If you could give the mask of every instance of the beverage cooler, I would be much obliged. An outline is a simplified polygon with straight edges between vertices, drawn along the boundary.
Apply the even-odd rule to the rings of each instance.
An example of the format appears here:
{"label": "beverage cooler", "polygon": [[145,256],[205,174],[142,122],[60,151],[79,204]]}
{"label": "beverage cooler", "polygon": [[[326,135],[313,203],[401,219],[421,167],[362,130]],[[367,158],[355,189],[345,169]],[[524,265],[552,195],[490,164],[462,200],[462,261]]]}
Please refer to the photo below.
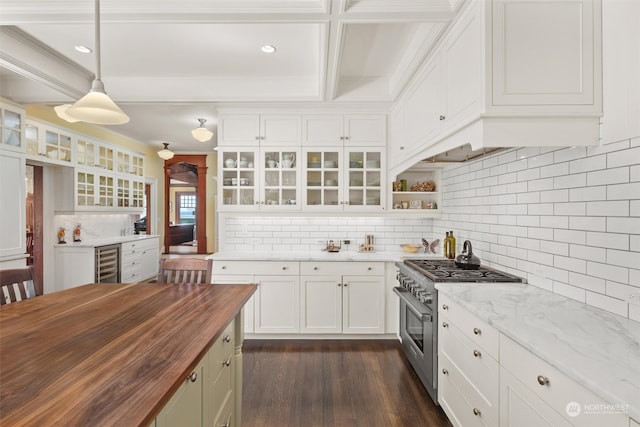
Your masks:
{"label": "beverage cooler", "polygon": [[119,244],[100,246],[95,248],[95,283],[120,283],[120,257],[121,245]]}

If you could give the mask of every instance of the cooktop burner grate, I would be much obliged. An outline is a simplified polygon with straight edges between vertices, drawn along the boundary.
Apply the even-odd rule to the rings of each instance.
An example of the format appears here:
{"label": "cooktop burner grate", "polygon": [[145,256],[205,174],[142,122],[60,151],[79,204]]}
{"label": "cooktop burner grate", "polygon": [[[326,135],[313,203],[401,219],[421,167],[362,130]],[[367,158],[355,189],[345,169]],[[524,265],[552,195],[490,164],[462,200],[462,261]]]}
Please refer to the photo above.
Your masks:
{"label": "cooktop burner grate", "polygon": [[435,282],[524,282],[522,278],[507,273],[501,272],[485,266],[481,266],[476,270],[467,270],[457,267],[454,261],[446,260],[418,259],[405,259],[404,263],[408,266],[416,270],[428,278]]}

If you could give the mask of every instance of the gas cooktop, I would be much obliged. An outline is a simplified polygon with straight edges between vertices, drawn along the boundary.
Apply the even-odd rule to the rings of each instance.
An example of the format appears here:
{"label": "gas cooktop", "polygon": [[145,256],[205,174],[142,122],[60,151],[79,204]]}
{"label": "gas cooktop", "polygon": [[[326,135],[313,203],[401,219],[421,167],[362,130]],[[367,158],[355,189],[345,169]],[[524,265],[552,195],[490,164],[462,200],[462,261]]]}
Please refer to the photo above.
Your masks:
{"label": "gas cooktop", "polygon": [[434,282],[524,282],[524,279],[517,276],[502,272],[482,265],[478,270],[468,270],[457,267],[454,261],[450,260],[416,259],[405,259],[404,264],[412,268]]}

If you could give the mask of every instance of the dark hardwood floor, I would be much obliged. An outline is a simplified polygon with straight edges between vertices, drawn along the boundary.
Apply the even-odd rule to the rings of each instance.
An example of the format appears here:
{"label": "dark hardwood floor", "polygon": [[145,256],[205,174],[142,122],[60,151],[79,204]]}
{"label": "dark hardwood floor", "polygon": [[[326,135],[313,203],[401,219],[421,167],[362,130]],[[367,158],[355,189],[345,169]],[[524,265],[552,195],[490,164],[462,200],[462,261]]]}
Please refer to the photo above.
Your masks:
{"label": "dark hardwood floor", "polygon": [[248,427],[271,426],[319,427],[338,426],[451,426],[442,410],[433,403],[403,355],[400,343],[395,340],[245,340],[244,347],[242,425]]}

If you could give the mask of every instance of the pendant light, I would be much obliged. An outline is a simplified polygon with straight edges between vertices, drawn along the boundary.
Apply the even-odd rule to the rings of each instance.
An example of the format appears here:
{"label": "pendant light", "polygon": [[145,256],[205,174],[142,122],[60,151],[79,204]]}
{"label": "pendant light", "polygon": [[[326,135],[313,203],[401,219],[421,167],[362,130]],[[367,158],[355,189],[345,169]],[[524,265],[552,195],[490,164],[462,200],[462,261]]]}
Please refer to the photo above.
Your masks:
{"label": "pendant light", "polygon": [[205,127],[206,119],[199,118],[200,126],[197,128],[191,131],[193,137],[200,142],[204,142],[208,141],[212,138],[213,134],[210,130]]}
{"label": "pendant light", "polygon": [[157,152],[158,155],[161,159],[166,160],[172,159],[174,156],[174,152],[168,149],[168,143],[163,143],[164,147],[163,149]]}
{"label": "pendant light", "polygon": [[70,117],[76,121],[80,121],[103,125],[114,125],[123,124],[129,122],[129,118],[109,97],[106,93],[103,82],[101,80],[100,35],[100,0],[95,0],[95,42],[96,76],[92,83],[91,88],[89,93],[80,99],[74,104],[65,108],[66,104],[55,108],[57,115],[62,118]]}

